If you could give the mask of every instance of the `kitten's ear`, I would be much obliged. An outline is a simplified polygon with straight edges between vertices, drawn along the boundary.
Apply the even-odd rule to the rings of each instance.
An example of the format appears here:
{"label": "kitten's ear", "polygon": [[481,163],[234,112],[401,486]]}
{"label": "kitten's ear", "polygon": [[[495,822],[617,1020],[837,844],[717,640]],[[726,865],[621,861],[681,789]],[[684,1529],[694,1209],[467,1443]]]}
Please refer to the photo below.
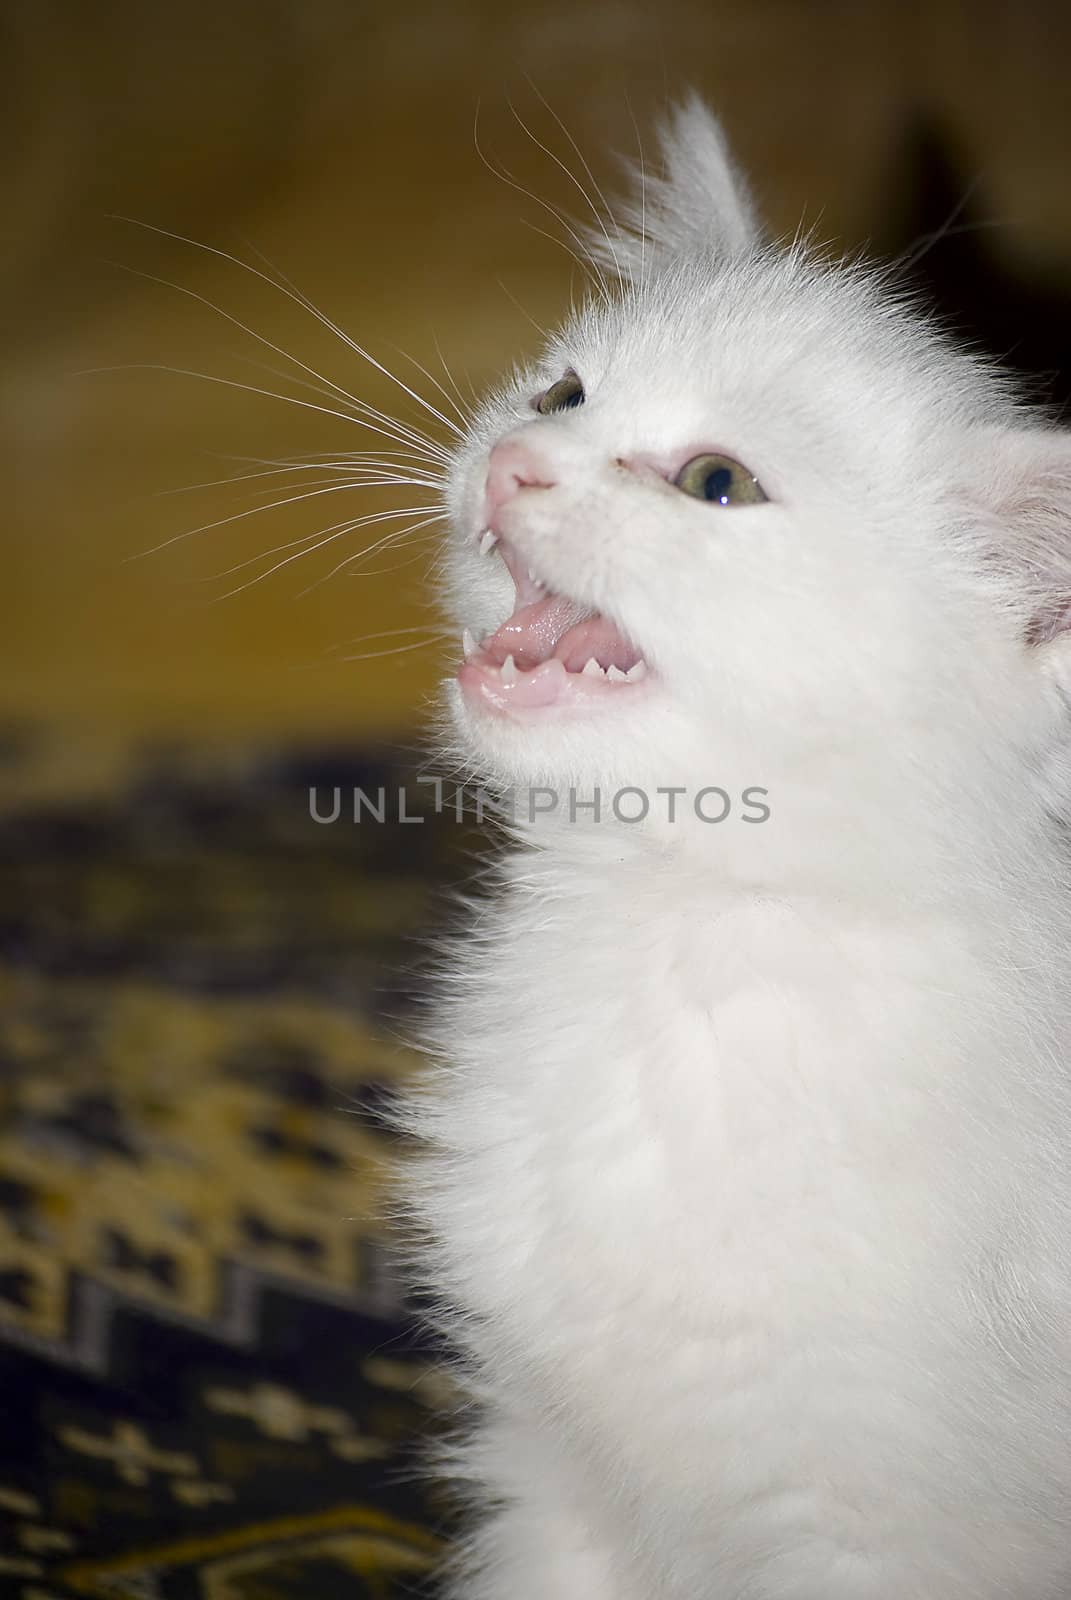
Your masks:
{"label": "kitten's ear", "polygon": [[646,164],[632,163],[633,197],[620,209],[621,225],[610,232],[611,248],[601,239],[600,258],[623,277],[653,255],[670,256],[701,251],[722,257],[743,254],[759,240],[761,232],[747,186],[731,158],[722,129],[700,96],[694,92],[671,110],[659,129],[662,172],[646,170]]}
{"label": "kitten's ear", "polygon": [[981,447],[973,492],[983,491],[991,549],[1002,567],[1015,577],[1026,641],[1037,650],[1039,663],[1071,690],[1071,432],[1055,428],[1027,427],[988,432]]}

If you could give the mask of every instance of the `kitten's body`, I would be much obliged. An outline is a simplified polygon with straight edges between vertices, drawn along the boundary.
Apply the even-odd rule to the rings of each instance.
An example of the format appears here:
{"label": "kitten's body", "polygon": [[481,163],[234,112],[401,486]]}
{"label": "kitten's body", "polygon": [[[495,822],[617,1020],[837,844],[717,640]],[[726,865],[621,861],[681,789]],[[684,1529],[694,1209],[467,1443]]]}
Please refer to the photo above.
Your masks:
{"label": "kitten's body", "polygon": [[[693,107],[669,148],[679,187],[705,178],[721,227],[685,245],[690,210],[664,189],[664,254],[627,310],[574,326],[546,370],[573,364],[589,385],[586,411],[518,425],[518,396],[500,397],[466,446],[454,482],[451,588],[461,618],[488,629],[508,615],[508,578],[477,555],[490,447],[505,434],[539,458],[494,504],[495,529],[555,589],[612,618],[645,648],[656,679],[626,705],[550,716],[503,712],[473,675],[454,700],[465,753],[499,781],[599,787],[767,789],[772,816],[762,827],[653,810],[644,824],[557,815],[522,828],[498,898],[468,939],[444,1003],[439,1038],[449,1064],[413,1114],[432,1147],[418,1195],[437,1281],[482,1414],[459,1459],[486,1508],[457,1591],[468,1600],[1055,1600],[1071,1593],[1071,1015],[1071,900],[1049,807],[1066,727],[1054,645],[1025,645],[1029,622],[1062,594],[1059,500],[1067,446],[1040,430],[991,459],[1020,423],[1000,389],[860,286],[798,259],[748,254],[748,220],[711,125]],[[726,449],[784,471],[769,507],[714,511],[684,501],[648,463],[681,445]],[[678,342],[703,318],[719,354],[690,376]]]}

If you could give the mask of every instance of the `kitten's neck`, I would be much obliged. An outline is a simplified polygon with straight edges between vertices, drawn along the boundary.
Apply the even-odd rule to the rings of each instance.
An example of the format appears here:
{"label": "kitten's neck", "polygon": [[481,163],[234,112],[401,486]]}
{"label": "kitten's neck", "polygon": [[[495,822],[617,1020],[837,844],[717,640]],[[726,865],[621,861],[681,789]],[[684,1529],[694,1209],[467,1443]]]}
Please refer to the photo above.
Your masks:
{"label": "kitten's neck", "polygon": [[[973,776],[969,764],[906,768],[894,758],[864,762],[853,751],[824,760],[820,771],[774,771],[746,805],[742,789],[684,784],[604,790],[599,811],[570,804],[564,791],[553,810],[518,820],[516,831],[522,842],[589,883],[611,876],[647,882],[653,877],[694,884],[698,892],[832,899],[903,909],[911,904],[948,908],[1026,891],[1027,879],[1049,880],[1063,869],[1054,829],[1028,770],[1013,763],[997,774],[988,763]],[[998,780],[1007,792],[994,804],[994,789]]]}

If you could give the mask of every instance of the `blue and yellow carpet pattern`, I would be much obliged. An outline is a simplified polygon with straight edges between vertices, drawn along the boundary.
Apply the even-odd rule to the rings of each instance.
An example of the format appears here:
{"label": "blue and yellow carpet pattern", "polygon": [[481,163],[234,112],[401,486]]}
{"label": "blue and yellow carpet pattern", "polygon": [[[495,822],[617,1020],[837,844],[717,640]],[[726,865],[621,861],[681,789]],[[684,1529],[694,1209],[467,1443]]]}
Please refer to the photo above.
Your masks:
{"label": "blue and yellow carpet pattern", "polygon": [[400,773],[392,754],[254,752],[198,761],[175,749],[140,753],[96,790],[28,779],[40,754],[31,735],[13,731],[2,747],[9,784],[0,832],[0,1592],[26,1600],[135,1596],[140,1600],[287,1600],[287,1596],[388,1597],[425,1588],[450,1515],[431,1499],[418,1462],[444,1383],[401,1290],[380,1199],[396,1143],[381,1113],[412,1062],[403,1045],[406,1015],[420,991],[421,937],[438,914],[439,892],[465,857],[454,821],[321,826],[309,816],[310,785],[397,789]]}

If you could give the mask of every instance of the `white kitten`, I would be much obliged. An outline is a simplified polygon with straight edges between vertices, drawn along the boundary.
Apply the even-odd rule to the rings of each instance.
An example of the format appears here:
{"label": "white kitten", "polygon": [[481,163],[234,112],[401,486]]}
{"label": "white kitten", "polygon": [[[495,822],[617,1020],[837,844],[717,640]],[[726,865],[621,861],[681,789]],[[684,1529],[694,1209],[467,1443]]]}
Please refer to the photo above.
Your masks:
{"label": "white kitten", "polygon": [[[613,299],[598,297],[482,411],[456,458],[450,488],[449,606],[477,639],[449,691],[459,752],[486,782],[554,787],[557,810],[518,821],[498,898],[474,920],[441,1004],[440,1065],[411,1114],[429,1149],[415,1200],[435,1280],[479,1410],[455,1463],[481,1509],[455,1592],[469,1600],[1047,1600],[1071,1595],[1071,896],[1055,809],[1070,726],[1062,679],[1071,584],[1071,441],[1019,410],[1005,382],[949,345],[867,272],[763,243],[711,117],[692,101],[665,132],[666,177],[647,189],[644,219],[603,247],[621,279]],[[610,801],[626,785],[650,799],[644,822],[621,822]],[[713,785],[731,797],[725,822],[703,821],[693,798]],[[768,821],[746,820],[739,796],[763,788]],[[568,791],[604,807],[569,816]]]}

